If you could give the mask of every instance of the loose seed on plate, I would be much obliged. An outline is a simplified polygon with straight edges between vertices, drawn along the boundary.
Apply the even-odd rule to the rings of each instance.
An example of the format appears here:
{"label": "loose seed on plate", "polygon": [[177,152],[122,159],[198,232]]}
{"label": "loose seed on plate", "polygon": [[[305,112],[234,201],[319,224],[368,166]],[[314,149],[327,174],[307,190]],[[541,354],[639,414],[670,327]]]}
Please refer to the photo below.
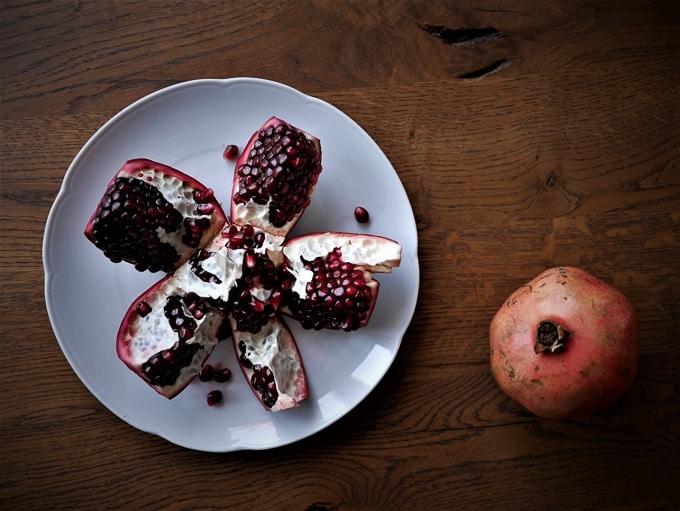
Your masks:
{"label": "loose seed on plate", "polygon": [[219,383],[222,383],[227,381],[230,380],[231,376],[231,371],[229,368],[225,367],[225,368],[218,369],[214,371],[214,380]]}
{"label": "loose seed on plate", "polygon": [[365,223],[369,221],[369,215],[368,211],[364,208],[359,206],[354,209],[354,215],[357,222],[361,223]]}
{"label": "loose seed on plate", "polygon": [[207,402],[209,406],[213,406],[221,402],[223,395],[222,397],[222,392],[218,390],[214,390],[214,391],[209,392],[207,396]]}
{"label": "loose seed on plate", "polygon": [[235,159],[239,152],[238,147],[233,144],[229,144],[231,145],[227,145],[223,153],[223,155],[224,159],[231,160]]}

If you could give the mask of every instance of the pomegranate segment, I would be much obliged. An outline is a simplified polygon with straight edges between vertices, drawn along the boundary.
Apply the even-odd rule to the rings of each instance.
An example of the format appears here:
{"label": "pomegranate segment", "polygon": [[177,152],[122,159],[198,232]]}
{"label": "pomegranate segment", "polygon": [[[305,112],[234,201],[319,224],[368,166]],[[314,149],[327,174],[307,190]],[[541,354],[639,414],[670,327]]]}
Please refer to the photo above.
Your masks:
{"label": "pomegranate segment", "polygon": [[181,287],[181,283],[174,274],[161,280],[144,293],[130,306],[119,328],[116,345],[119,358],[160,394],[170,399],[183,390],[196,376],[218,341],[218,335],[223,319],[209,300]]}
{"label": "pomegranate segment", "polygon": [[238,330],[236,322],[230,317],[234,347],[242,371],[251,389],[266,410],[275,412],[295,407],[308,398],[308,384],[302,361],[294,338],[281,318],[277,315],[272,315],[256,335]]}
{"label": "pomegranate segment", "polygon": [[237,225],[250,224],[275,236],[285,237],[297,222],[301,215],[309,204],[321,171],[321,148],[319,139],[273,116],[254,134],[246,145],[236,164],[233,181],[231,215],[232,222]]}
{"label": "pomegranate segment", "polygon": [[372,277],[373,272],[388,273],[401,262],[401,246],[395,241],[379,236],[329,232],[300,236],[287,241],[283,244],[284,264],[284,287],[288,296],[283,311],[297,319],[305,329],[339,329],[347,331],[355,330],[368,324],[378,296],[379,282]]}
{"label": "pomegranate segment", "polygon": [[146,159],[135,159],[125,163],[112,179],[84,231],[85,236],[113,262],[125,261],[134,265],[140,271],[162,272],[169,273],[185,262],[196,249],[210,241],[226,223],[226,216],[211,190],[193,178],[169,166]]}

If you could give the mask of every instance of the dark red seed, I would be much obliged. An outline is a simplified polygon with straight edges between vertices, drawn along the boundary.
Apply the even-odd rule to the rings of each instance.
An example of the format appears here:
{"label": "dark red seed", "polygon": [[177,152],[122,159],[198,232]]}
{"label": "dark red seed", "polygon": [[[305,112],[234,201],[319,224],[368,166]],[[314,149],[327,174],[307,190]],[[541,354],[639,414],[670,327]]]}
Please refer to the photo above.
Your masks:
{"label": "dark red seed", "polygon": [[217,370],[214,373],[214,380],[219,383],[223,383],[231,379],[231,375],[232,375],[231,371],[229,368],[225,367]]}
{"label": "dark red seed", "polygon": [[210,201],[214,196],[214,191],[209,188],[205,190],[196,189],[193,193],[194,199],[199,203],[204,203]]}
{"label": "dark red seed", "polygon": [[201,368],[198,376],[200,381],[205,382],[211,381],[213,379],[215,372],[212,366],[208,364],[204,364]]}
{"label": "dark red seed", "polygon": [[210,392],[209,392],[207,396],[207,402],[209,406],[213,406],[217,404],[222,401],[222,396],[223,398],[222,392],[218,390],[214,390]]}
{"label": "dark red seed", "polygon": [[223,153],[223,155],[224,159],[231,160],[236,158],[239,152],[238,146],[231,144],[227,145]]}
{"label": "dark red seed", "polygon": [[354,215],[357,222],[361,223],[365,223],[369,221],[369,215],[368,211],[364,208],[359,206],[354,209]]}
{"label": "dark red seed", "polygon": [[248,252],[245,257],[245,264],[247,268],[251,269],[255,268],[257,262],[256,257],[254,253]]}
{"label": "dark red seed", "polygon": [[137,313],[142,317],[144,317],[150,313],[152,309],[150,305],[146,302],[142,301],[137,304],[136,309]]}
{"label": "dark red seed", "polygon": [[204,215],[208,215],[212,214],[215,208],[213,204],[208,203],[204,204],[205,203],[199,203],[196,209],[198,214]]}

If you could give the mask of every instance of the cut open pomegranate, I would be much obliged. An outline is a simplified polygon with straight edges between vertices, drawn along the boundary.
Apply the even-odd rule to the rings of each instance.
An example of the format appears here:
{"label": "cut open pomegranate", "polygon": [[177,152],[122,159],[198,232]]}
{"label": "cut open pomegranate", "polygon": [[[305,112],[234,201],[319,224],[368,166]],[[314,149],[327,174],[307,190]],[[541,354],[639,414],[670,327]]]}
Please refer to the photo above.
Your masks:
{"label": "cut open pomegranate", "polygon": [[[85,235],[113,261],[130,261],[140,270],[173,272],[143,293],[128,309],[118,331],[117,350],[120,359],[160,394],[168,398],[176,396],[204,369],[200,379],[207,381],[219,375],[204,364],[216,344],[230,333],[238,363],[256,397],[268,411],[292,409],[308,397],[307,379],[296,343],[280,314],[284,313],[299,320],[305,328],[353,330],[367,325],[376,303],[379,285],[371,274],[390,271],[401,263],[401,246],[395,241],[379,236],[345,233],[317,233],[284,240],[309,204],[321,170],[321,151],[319,139],[273,116],[250,138],[236,164],[231,195],[231,226],[210,189],[176,170],[149,160],[131,160],[116,174],[86,228]],[[225,370],[219,377],[225,380],[230,376]]]}
{"label": "cut open pomegranate", "polygon": [[286,241],[283,246],[285,288],[289,293],[288,304],[284,311],[300,321],[302,326],[307,329],[329,328],[350,331],[367,325],[376,303],[380,283],[371,276],[373,272],[388,273],[401,262],[401,247],[397,242],[380,236],[330,232],[304,235]]}
{"label": "cut open pomegranate", "polygon": [[134,159],[125,163],[112,179],[85,229],[85,236],[113,262],[125,261],[134,265],[139,271],[164,272],[169,273],[186,261],[196,249],[212,240],[226,223],[226,216],[211,190],[193,178],[172,167],[146,159]]}
{"label": "cut open pomegranate", "polygon": [[280,411],[297,406],[308,397],[308,384],[302,361],[295,340],[284,322],[278,315],[273,315],[263,327],[255,334],[240,331],[232,319],[232,336],[240,367],[253,392],[267,410]]}

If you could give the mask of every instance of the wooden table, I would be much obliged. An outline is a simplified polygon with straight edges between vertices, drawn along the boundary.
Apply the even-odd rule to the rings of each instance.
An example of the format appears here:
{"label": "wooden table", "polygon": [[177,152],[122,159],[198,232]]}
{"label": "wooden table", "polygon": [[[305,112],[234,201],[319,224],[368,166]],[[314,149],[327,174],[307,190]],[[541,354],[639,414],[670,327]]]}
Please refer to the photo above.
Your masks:
{"label": "wooden table", "polygon": [[[587,1],[492,0],[447,2],[296,1],[292,2],[4,0],[1,5],[1,277],[2,351],[0,371],[1,455],[0,509],[277,509],[297,511],[495,509],[680,509],[680,6],[675,0]],[[394,364],[376,389],[341,421],[302,441],[272,450],[209,454],[185,449],[135,429],[108,411],[82,384],[60,351],[46,314],[41,249],[46,218],[69,165],[80,148],[106,120],[132,102],[158,89],[190,79],[250,76],[279,81],[334,104],[358,122],[387,154],[408,193],[417,221],[422,279],[417,309]],[[509,292],[553,265],[578,265],[619,288],[633,302],[641,321],[639,375],[629,392],[612,408],[577,421],[542,420],[527,413],[499,390],[489,371],[488,325]],[[479,38],[447,45],[445,34],[427,25],[461,29],[496,29]]]}

